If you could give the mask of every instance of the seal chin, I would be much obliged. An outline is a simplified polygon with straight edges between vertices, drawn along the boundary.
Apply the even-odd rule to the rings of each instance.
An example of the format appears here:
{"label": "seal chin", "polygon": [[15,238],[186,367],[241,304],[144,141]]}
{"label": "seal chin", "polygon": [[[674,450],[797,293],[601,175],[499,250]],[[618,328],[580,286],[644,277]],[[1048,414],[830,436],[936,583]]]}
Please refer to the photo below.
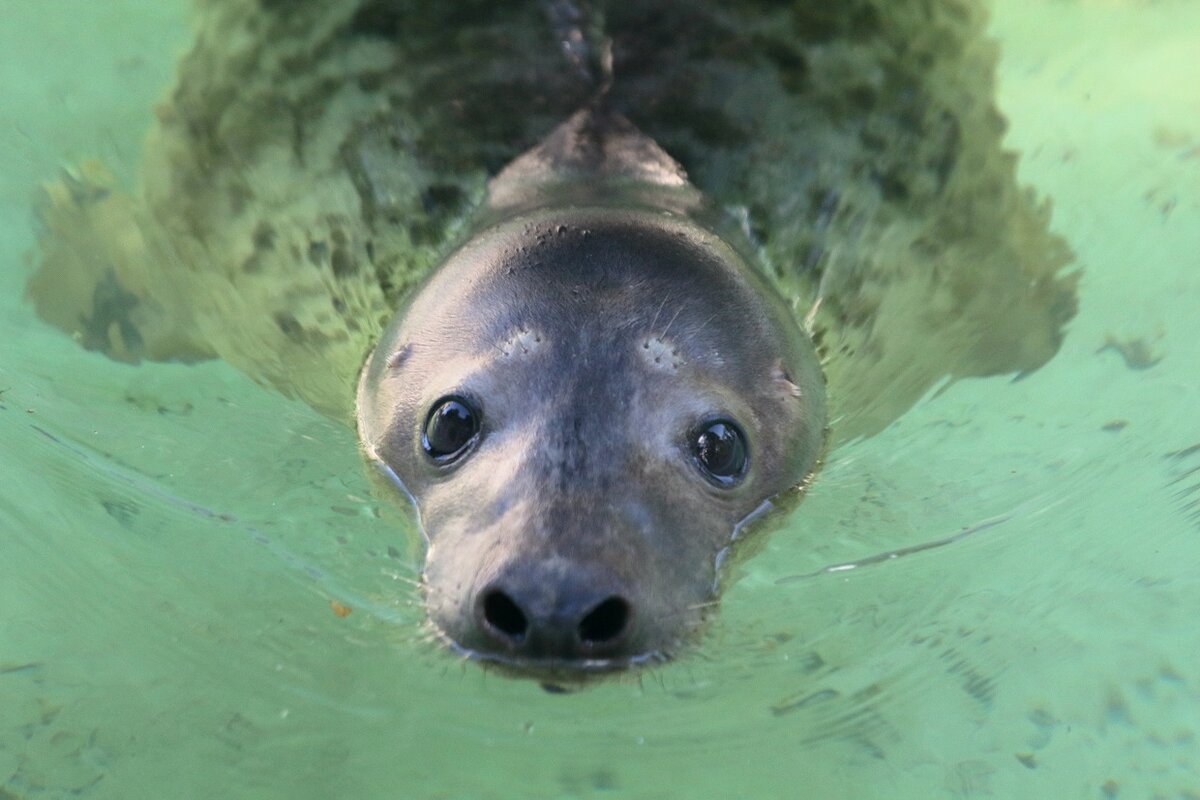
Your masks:
{"label": "seal chin", "polygon": [[563,685],[579,685],[616,673],[625,673],[666,663],[673,657],[664,650],[656,650],[616,657],[594,658],[531,658],[477,649],[461,644],[435,624],[432,624],[434,632],[448,650],[461,657],[478,663],[510,676],[531,679],[539,682],[549,691],[564,691]]}

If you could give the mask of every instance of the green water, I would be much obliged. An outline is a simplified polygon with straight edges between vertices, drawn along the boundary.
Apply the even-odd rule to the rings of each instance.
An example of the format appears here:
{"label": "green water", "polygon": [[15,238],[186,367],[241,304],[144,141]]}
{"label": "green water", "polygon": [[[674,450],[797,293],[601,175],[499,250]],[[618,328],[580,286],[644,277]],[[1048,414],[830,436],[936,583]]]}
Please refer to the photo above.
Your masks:
{"label": "green water", "polygon": [[[1200,6],[1193,2],[998,2],[991,31],[1003,44],[998,101],[1012,122],[1008,145],[1022,154],[1021,179],[1054,202],[1053,228],[1069,241],[1083,270],[1080,309],[1059,356],[1030,378],[963,381],[923,403],[880,435],[837,452],[802,509],[743,570],[700,654],[632,680],[559,697],[456,661],[423,640],[414,586],[417,558],[404,516],[372,497],[351,432],[217,364],[124,366],[87,352],[37,319],[21,297],[36,225],[31,209],[36,185],[67,164],[95,156],[131,177],[152,109],[188,36],[182,8],[132,0],[0,0],[0,455],[0,798],[632,797],[1196,798],[1200,793],[1200,489],[1200,370]],[[802,580],[782,580],[975,527],[978,532],[949,547]],[[1104,342],[1143,339],[1159,362],[1135,370]],[[331,600],[355,609],[339,618]]]}

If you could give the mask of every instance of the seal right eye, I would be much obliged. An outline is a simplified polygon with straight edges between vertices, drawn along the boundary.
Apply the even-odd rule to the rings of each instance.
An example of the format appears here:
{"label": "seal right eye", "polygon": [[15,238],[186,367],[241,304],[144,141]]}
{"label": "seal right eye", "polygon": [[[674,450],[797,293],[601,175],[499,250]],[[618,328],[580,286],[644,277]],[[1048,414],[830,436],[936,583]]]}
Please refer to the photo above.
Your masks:
{"label": "seal right eye", "polygon": [[481,415],[467,399],[457,396],[449,396],[436,401],[426,419],[421,438],[422,447],[430,458],[437,464],[447,464],[458,458],[479,435]]}

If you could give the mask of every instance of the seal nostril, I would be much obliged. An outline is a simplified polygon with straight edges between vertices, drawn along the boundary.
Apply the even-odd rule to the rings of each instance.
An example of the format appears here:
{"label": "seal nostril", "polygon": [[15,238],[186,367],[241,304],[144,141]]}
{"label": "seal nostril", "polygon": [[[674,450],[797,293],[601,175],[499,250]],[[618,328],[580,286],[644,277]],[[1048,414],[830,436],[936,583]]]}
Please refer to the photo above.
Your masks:
{"label": "seal nostril", "polygon": [[614,596],[601,602],[588,613],[579,623],[578,630],[581,641],[587,644],[603,644],[618,638],[624,631],[629,620],[630,612],[628,603],[620,597]]}
{"label": "seal nostril", "polygon": [[505,593],[499,590],[492,590],[485,595],[483,602],[483,615],[486,623],[515,642],[520,642],[525,636],[528,626],[528,620],[518,605]]}

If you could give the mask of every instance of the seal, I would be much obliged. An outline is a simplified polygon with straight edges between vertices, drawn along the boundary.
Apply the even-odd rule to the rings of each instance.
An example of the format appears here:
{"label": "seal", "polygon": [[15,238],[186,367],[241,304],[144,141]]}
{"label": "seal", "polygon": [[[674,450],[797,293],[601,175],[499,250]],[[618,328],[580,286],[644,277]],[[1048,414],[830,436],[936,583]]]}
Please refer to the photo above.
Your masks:
{"label": "seal", "polygon": [[41,208],[40,254],[27,288],[40,316],[88,348],[125,362],[223,359],[255,380],[359,430],[372,475],[385,477],[387,498],[412,495],[428,542],[424,596],[435,629],[461,651],[523,671],[587,674],[673,655],[700,629],[730,538],[809,480],[821,452],[878,432],[946,381],[1035,371],[1056,353],[1076,304],[1070,249],[1049,227],[1050,208],[1020,184],[992,92],[997,47],[988,40],[986,1],[739,4],[694,0],[432,4],[415,0],[209,0],[197,6],[194,41],[155,114],[134,186],[87,162],[47,185]]}
{"label": "seal", "polygon": [[821,452],[826,424],[824,388],[815,350],[778,294],[730,244],[699,221],[704,201],[665,152],[619,115],[586,108],[493,180],[484,224],[445,260],[389,326],[362,373],[357,400],[359,433],[368,456],[412,499],[429,543],[423,580],[431,622],[458,652],[539,674],[606,670],[665,659],[698,628],[716,593],[719,560],[743,524],[779,494],[807,483]]}

